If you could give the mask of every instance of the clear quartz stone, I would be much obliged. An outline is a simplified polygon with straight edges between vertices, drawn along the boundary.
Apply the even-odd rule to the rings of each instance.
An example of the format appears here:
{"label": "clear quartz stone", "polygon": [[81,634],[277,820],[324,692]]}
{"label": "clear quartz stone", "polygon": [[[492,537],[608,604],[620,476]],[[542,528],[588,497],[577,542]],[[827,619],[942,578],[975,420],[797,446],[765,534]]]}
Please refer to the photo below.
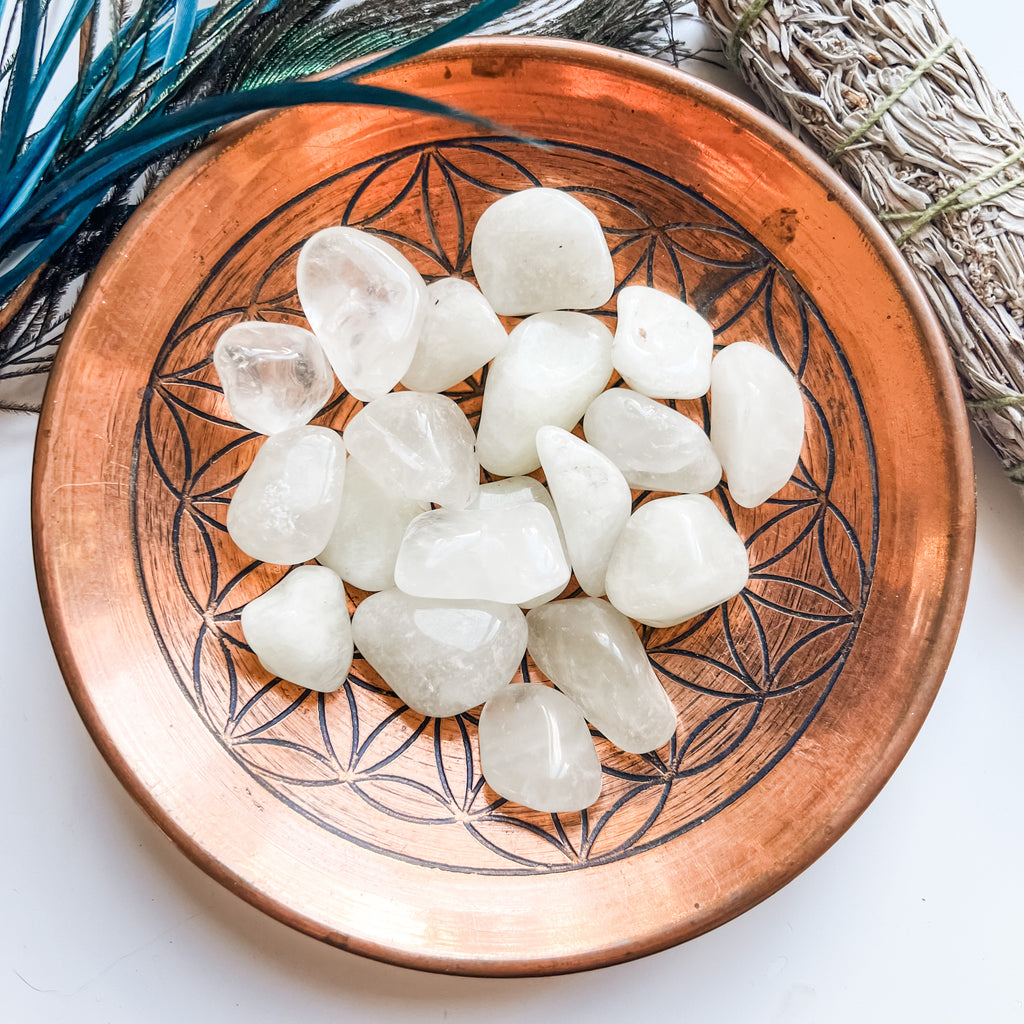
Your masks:
{"label": "clear quartz stone", "polygon": [[387,393],[401,378],[411,363],[426,312],[426,285],[411,263],[396,249],[373,234],[341,226],[321,229],[304,244],[297,263],[297,286],[300,303],[314,333],[318,337],[340,382],[355,397],[366,402]]}
{"label": "clear quartz stone", "polygon": [[610,559],[606,576],[607,596],[612,605],[625,615],[656,628],[676,625],[737,595],[746,584],[749,574],[748,556],[742,540],[710,500],[702,495],[678,495],[651,500],[635,511],[621,534]]}
{"label": "clear quartz stone", "polygon": [[366,597],[355,611],[352,622],[353,637],[360,652],[402,701],[422,715],[441,717],[463,713],[488,699],[508,684],[517,671],[525,653],[527,631],[524,615],[517,606],[483,601],[445,601],[411,596],[392,588]]}
{"label": "clear quartz stone", "polygon": [[487,784],[502,797],[541,812],[564,813],[581,810],[593,804],[600,795],[602,774],[594,743],[581,712],[564,694],[545,686],[534,684],[514,684],[502,689],[485,703],[479,719],[479,742],[482,773]]}
{"label": "clear quartz stone", "polygon": [[614,286],[614,271],[609,249],[597,217],[573,195],[555,189],[536,188],[512,193],[491,204],[480,217],[472,238],[472,263],[479,287],[499,315],[518,315],[569,309],[595,309],[610,299]]}
{"label": "clear quartz stone", "polygon": [[485,510],[434,509],[415,518],[407,530],[396,561],[395,578],[397,586],[410,595],[446,599],[486,600],[520,605],[567,584],[570,573],[551,514],[541,503],[527,503],[516,507]]}
{"label": "clear quartz stone", "polygon": [[346,466],[345,449],[338,432],[323,427],[301,426],[273,435],[265,441],[237,487],[228,510],[226,527],[234,543],[246,554],[261,561],[280,564],[295,564],[310,559],[323,549],[331,533],[340,505]]}
{"label": "clear quartz stone", "polygon": [[742,507],[753,508],[780,490],[789,480],[797,464],[803,443],[805,424],[803,402],[798,385],[786,365],[770,351],[750,342],[733,342],[717,354],[712,364],[711,441],[723,467],[731,497]]}
{"label": "clear quartz stone", "polygon": [[508,346],[492,361],[485,387],[477,440],[477,453],[481,466],[496,475],[511,476],[534,472],[540,464],[535,441],[538,428],[552,424],[571,431],[591,402],[607,384],[611,373],[611,333],[598,319],[575,311],[531,315],[510,333]]}
{"label": "clear quartz stone", "polygon": [[713,348],[713,333],[710,324],[693,309],[673,295],[645,286],[629,286],[622,289],[617,298],[617,323],[612,352],[615,368],[633,390],[654,398],[689,399],[700,397],[708,391]]}
{"label": "clear quartz stone", "polygon": [[426,503],[407,499],[394,490],[379,486],[372,473],[354,459],[350,459],[347,465],[339,512],[327,544],[317,556],[318,561],[332,569],[346,582],[362,590],[375,591],[393,587],[395,562],[404,533],[412,519],[428,509]]}
{"label": "clear quartz stone", "polygon": [[457,404],[444,395],[401,390],[385,395],[368,404],[349,421],[345,428],[345,441],[352,458],[362,463],[382,487],[392,488],[409,500],[435,503],[446,507],[465,508],[475,497],[479,484],[479,468],[474,449],[475,439],[471,425]]}
{"label": "clear quartz stone", "polygon": [[614,745],[630,753],[644,753],[661,747],[675,734],[676,718],[672,704],[652,667],[642,643],[630,621],[604,600],[586,597],[554,602],[528,612],[528,650],[540,670],[581,709],[586,719]]}
{"label": "clear quartz stone", "polygon": [[303,565],[295,568],[278,583],[246,605],[241,611],[241,626],[247,643],[268,672],[302,687],[325,692],[335,691],[345,682],[353,657],[352,630],[342,581],[331,570],[321,566]]}
{"label": "clear quartz stone", "polygon": [[[554,502],[548,490],[540,481],[528,476],[512,476],[481,484],[476,498],[470,507],[482,509],[503,508],[514,507],[532,501],[540,502],[549,510],[554,520],[563,552],[567,561],[569,557],[562,528]],[[521,607],[530,608],[543,604],[559,596],[564,588],[563,584],[529,602],[521,602]]]}
{"label": "clear quartz stone", "polygon": [[493,358],[507,344],[507,334],[502,324],[480,291],[469,282],[458,278],[442,278],[428,285],[425,320],[412,362],[402,379],[403,385],[409,389],[425,392],[440,392],[450,389],[477,371]]}
{"label": "clear quartz stone", "polygon": [[334,374],[319,342],[312,333],[296,325],[258,321],[248,321],[231,326],[221,335],[214,349],[213,360],[232,414],[238,422],[256,432],[269,435],[308,423],[330,398],[334,385]]}
{"label": "clear quartz stone", "polygon": [[631,495],[629,487],[621,472],[608,457],[576,436],[558,427],[546,426],[537,431],[536,442],[542,466],[561,522],[572,569],[581,588],[590,596],[602,596],[605,591],[605,574],[612,549],[631,512]]}
{"label": "clear quartz stone", "polygon": [[612,388],[601,393],[590,405],[583,419],[584,432],[589,443],[609,457],[619,467],[631,488],[680,493],[704,493],[716,487],[721,478],[721,466],[705,431],[685,415],[652,399],[625,388]]}

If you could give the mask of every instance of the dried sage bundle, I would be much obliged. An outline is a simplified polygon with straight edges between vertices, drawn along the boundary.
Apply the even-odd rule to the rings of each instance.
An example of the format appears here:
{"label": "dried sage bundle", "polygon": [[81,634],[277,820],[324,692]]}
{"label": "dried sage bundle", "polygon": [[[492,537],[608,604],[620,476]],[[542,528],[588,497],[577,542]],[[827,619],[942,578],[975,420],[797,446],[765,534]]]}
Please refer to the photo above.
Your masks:
{"label": "dried sage bundle", "polygon": [[1024,122],[1006,97],[995,88],[960,42],[951,37],[934,5],[924,0],[696,0],[702,16],[721,35],[727,55],[774,116],[822,154],[854,187],[891,233],[919,279],[946,332],[972,418],[1001,459],[1010,479],[1024,487]]}

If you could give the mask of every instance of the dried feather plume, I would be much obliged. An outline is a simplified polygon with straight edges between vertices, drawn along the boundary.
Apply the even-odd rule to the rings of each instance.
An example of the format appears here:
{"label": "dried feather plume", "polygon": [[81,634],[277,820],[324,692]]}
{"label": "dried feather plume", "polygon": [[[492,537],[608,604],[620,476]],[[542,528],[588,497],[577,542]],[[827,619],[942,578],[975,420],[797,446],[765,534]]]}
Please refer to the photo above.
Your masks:
{"label": "dried feather plume", "polygon": [[697,0],[699,11],[722,38],[726,52],[773,115],[825,156],[856,189],[901,247],[945,329],[972,419],[1000,458],[1010,479],[1024,487],[1024,122],[1010,103],[991,83],[962,44],[951,37],[933,4],[920,0]]}

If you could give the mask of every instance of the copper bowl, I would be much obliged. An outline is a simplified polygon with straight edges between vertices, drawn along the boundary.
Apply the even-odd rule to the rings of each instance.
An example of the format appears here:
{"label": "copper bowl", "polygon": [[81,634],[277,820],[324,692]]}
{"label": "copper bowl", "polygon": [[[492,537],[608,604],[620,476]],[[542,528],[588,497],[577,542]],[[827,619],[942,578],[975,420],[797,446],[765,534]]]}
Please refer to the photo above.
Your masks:
{"label": "copper bowl", "polygon": [[[222,133],[167,180],[132,220],[88,285],[52,376],[39,435],[34,481],[36,561],[47,621],[71,693],[98,746],[131,793],[192,859],[240,895],[288,924],[343,948],[407,966],[468,974],[540,974],[596,967],[641,956],[693,937],[756,905],[819,856],[867,806],[905,753],[935,695],[954,643],[966,593],[973,538],[973,492],[966,420],[942,337],[898,253],[840,180],[777,126],[731,97],[660,64],[594,47],[548,40],[469,40],[377,77],[380,82],[454,103],[547,142],[544,149],[439,119],[381,109],[308,107],[262,117]],[[469,244],[476,217],[500,193],[538,183],[572,190],[600,216],[621,282],[648,282],[683,294],[715,323],[719,343],[750,337],[774,348],[797,372],[807,401],[809,430],[799,469],[780,496],[753,512],[733,507],[725,487],[714,495],[749,544],[753,578],[739,598],[676,629],[642,634],[679,712],[677,738],[652,756],[622,755],[598,739],[606,777],[600,802],[583,814],[542,815],[499,800],[479,777],[474,713],[439,723],[408,711],[358,659],[346,687],[326,698],[268,678],[243,643],[238,609],[284,570],[248,561],[228,540],[222,524],[232,488],[260,442],[230,419],[209,359],[216,336],[233,321],[254,317],[302,322],[293,286],[296,251],[313,230],[337,222],[359,225],[389,237],[429,276],[471,273]],[[340,393],[318,421],[340,426],[357,404]],[[480,385],[470,380],[456,395],[472,416]]]}

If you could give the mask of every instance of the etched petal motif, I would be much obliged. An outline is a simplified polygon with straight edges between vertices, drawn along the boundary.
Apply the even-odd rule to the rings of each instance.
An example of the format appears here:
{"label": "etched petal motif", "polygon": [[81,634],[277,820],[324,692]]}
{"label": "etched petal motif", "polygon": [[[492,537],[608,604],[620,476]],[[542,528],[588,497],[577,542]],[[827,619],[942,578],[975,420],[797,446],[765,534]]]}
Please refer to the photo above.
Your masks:
{"label": "etched petal motif", "polygon": [[[839,677],[858,630],[874,573],[877,492],[872,441],[859,395],[837,340],[806,292],[767,248],[690,188],[614,155],[552,141],[543,152],[515,140],[493,137],[408,147],[337,174],[280,207],[213,266],[159,348],[140,407],[132,481],[137,578],[169,665],[196,714],[271,797],[337,836],[383,854],[445,869],[517,874],[571,869],[628,858],[700,825],[764,776],[813,720]],[[255,562],[231,545],[224,526],[228,498],[262,441],[233,421],[210,363],[215,340],[227,326],[249,318],[305,325],[294,290],[297,253],[308,236],[332,224],[366,228],[398,248],[428,280],[443,276],[473,277],[469,238],[482,210],[502,194],[537,185],[566,189],[597,215],[613,255],[617,286],[642,283],[677,295],[712,320],[718,345],[749,339],[773,350],[799,377],[808,413],[804,452],[789,484],[760,509],[740,509],[722,486],[710,495],[746,543],[752,573],[745,589],[726,604],[669,628],[641,630],[648,656],[675,707],[676,737],[654,754],[625,754],[595,735],[603,773],[602,797],[587,811],[554,815],[531,811],[497,797],[482,783],[475,712],[439,721],[406,709],[358,653],[346,682],[333,694],[314,694],[269,676],[246,645],[238,621],[241,607],[281,578],[284,568]],[[447,392],[475,426],[479,413],[486,368]],[[341,429],[361,406],[340,389],[315,423]],[[671,403],[708,429],[709,402]],[[614,330],[615,300],[593,314]],[[524,683],[541,679],[528,657],[519,672]],[[589,187],[598,160],[603,189]],[[349,589],[350,612],[364,593]],[[647,492],[633,492],[634,507],[649,499]],[[444,848],[445,864],[431,855]]]}

